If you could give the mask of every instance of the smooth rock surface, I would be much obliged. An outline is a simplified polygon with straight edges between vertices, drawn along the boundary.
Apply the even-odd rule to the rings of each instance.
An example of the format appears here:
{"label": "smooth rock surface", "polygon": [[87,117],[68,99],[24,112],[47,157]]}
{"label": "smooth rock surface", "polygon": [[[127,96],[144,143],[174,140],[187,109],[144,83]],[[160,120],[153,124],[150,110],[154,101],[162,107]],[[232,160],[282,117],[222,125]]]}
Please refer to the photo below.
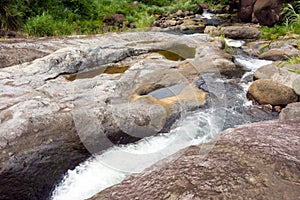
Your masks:
{"label": "smooth rock surface", "polygon": [[271,0],[273,1],[265,0],[240,0],[238,14],[240,20],[244,22],[257,22],[261,25],[268,26],[272,26],[280,21],[280,17],[282,10],[282,1],[280,0]]}
{"label": "smooth rock surface", "polygon": [[[219,69],[224,68],[223,72],[236,70],[230,56],[222,51],[223,45],[221,41],[200,34],[188,35],[178,35],[159,32],[118,33],[106,34],[83,38],[73,38],[47,50],[50,54],[34,61],[0,69],[0,178],[0,199],[28,199],[32,200],[48,198],[51,189],[68,169],[73,167],[88,157],[90,153],[98,152],[116,144],[122,144],[136,141],[144,137],[168,130],[176,119],[180,117],[182,111],[194,110],[205,104],[205,93],[196,87],[194,82],[202,71],[213,71],[220,74]],[[165,50],[176,52],[177,44],[183,44],[195,49],[195,54],[191,58],[181,55],[185,60],[170,60],[154,51]],[[180,84],[185,86],[179,94],[159,99],[147,94],[161,88],[168,88]],[[127,68],[125,72],[108,74],[107,68]]]}
{"label": "smooth rock surface", "polygon": [[259,80],[257,80],[252,83],[249,88],[247,94],[248,98],[257,102],[261,104],[270,104],[274,106],[279,105],[286,105],[290,103],[296,102],[298,101],[298,97],[295,93],[293,89],[284,85],[275,82],[271,80],[263,79]]}
{"label": "smooth rock surface", "polygon": [[130,176],[120,183],[102,191],[90,199],[92,200],[119,199],[217,199],[297,199],[300,195],[300,148],[299,144],[300,136],[300,119],[296,120],[282,121],[275,120],[244,125],[234,129],[229,129],[221,133],[217,139],[211,143],[190,147],[180,151],[166,159],[145,170],[143,173]]}
{"label": "smooth rock surface", "polygon": [[281,14],[283,7],[283,1],[281,0],[271,0],[273,1],[267,0],[256,0],[256,1],[253,7],[253,14],[259,23],[260,25],[267,26],[272,26],[277,23],[280,22]]}
{"label": "smooth rock surface", "polygon": [[266,52],[265,52],[259,55],[259,58],[262,59],[270,60],[274,61],[283,60],[287,60],[288,58],[286,53],[282,51],[278,50],[271,50]]}
{"label": "smooth rock surface", "polygon": [[261,32],[258,28],[254,27],[246,26],[227,26],[221,28],[221,33],[226,37],[233,39],[257,39],[260,37],[261,33]]}

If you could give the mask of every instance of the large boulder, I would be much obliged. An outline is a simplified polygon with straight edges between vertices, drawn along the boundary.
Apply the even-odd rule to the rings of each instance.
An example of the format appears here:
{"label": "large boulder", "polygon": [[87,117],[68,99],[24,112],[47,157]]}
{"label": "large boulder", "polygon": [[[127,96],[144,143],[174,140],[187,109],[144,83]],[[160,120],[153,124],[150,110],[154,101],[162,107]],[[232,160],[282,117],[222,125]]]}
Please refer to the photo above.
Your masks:
{"label": "large boulder", "polygon": [[257,0],[240,0],[240,2],[238,12],[239,19],[244,22],[251,22],[252,20],[253,6],[256,1]]}
{"label": "large boulder", "polygon": [[271,26],[279,22],[280,20],[280,16],[282,9],[282,1],[280,0],[271,0],[273,1],[265,0],[240,0],[240,4],[238,14],[240,20],[244,22],[258,21],[261,25],[267,26]]}
{"label": "large boulder", "polygon": [[262,80],[257,80],[251,84],[248,90],[247,94],[248,98],[257,102],[261,104],[270,104],[275,106],[278,105],[286,105],[290,103],[296,102],[298,101],[298,97],[295,93],[293,89],[284,85],[275,82],[271,80],[265,79],[260,79]]}
{"label": "large boulder", "polygon": [[[198,60],[205,62],[205,58],[196,53],[206,47],[211,49],[211,56],[215,56],[217,51],[219,59],[227,60],[229,65],[234,66],[233,62],[221,52],[222,42],[201,34],[188,35],[184,36],[158,32],[141,32],[129,33],[113,33],[84,38],[73,38],[60,43],[55,41],[57,51],[49,50],[50,55],[27,63],[0,69],[0,177],[0,199],[20,199],[25,200],[46,199],[53,187],[67,170],[73,167],[93,153],[103,150],[115,144],[122,144],[136,141],[144,137],[168,130],[172,124],[184,111],[197,109],[205,103],[205,93],[196,87],[194,81],[198,79],[201,66],[197,67],[197,61],[188,66],[182,64],[188,61]],[[152,51],[166,50],[170,53],[178,52],[178,45],[174,45],[174,41],[179,44],[180,50],[193,49],[188,56],[178,55],[179,60],[170,60],[165,56]],[[217,68],[214,64],[209,66]]]}
{"label": "large boulder", "polygon": [[94,196],[89,200],[124,199],[237,199],[297,199],[300,195],[300,147],[298,142],[300,139],[300,120],[279,121],[277,120],[244,125],[234,129],[229,129],[221,133],[219,137],[211,143],[189,147],[163,160],[149,168],[140,174],[136,174],[127,178],[119,184],[106,189]]}
{"label": "large boulder", "polygon": [[267,0],[256,0],[256,1],[253,8],[253,13],[255,17],[261,25],[268,26],[272,26],[278,22],[280,21],[280,17],[282,10],[282,0],[271,0],[273,1]]}

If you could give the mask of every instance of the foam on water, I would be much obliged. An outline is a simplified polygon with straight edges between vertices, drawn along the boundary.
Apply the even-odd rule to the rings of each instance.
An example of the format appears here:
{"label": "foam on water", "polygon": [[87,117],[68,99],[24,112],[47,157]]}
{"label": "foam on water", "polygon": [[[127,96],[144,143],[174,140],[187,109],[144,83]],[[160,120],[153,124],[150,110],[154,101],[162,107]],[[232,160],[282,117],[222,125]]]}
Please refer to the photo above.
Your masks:
{"label": "foam on water", "polygon": [[212,19],[212,18],[214,15],[215,14],[205,11],[202,13],[202,17],[208,19]]}
{"label": "foam on water", "polygon": [[[272,62],[273,61],[266,60],[262,60],[257,58],[253,58],[248,56],[236,56],[234,62],[235,60],[235,63],[246,68],[248,71],[242,77],[240,83],[245,93],[246,95],[246,93],[252,82],[252,81],[249,81],[249,77],[252,80],[253,78],[253,73],[259,68],[265,65],[271,64]],[[244,106],[248,106],[252,105],[252,101],[245,101]]]}
{"label": "foam on water", "polygon": [[76,200],[80,200],[88,198],[100,191],[104,189],[120,182],[126,177],[131,174],[140,172],[151,165],[164,158],[178,151],[178,150],[194,144],[198,144],[209,140],[210,139],[221,130],[219,126],[223,123],[217,118],[214,110],[210,110],[205,112],[197,112],[190,115],[183,120],[179,122],[179,125],[169,133],[163,134],[153,137],[146,138],[134,144],[130,144],[119,147],[114,147],[106,151],[102,154],[93,157],[78,166],[73,170],[69,170],[65,176],[63,181],[58,185],[53,193],[52,198],[54,200],[64,200],[69,199]]}
{"label": "foam on water", "polygon": [[238,40],[228,39],[226,38],[224,39],[226,44],[231,47],[235,47],[238,48],[244,45],[245,43],[246,42],[242,40]]}

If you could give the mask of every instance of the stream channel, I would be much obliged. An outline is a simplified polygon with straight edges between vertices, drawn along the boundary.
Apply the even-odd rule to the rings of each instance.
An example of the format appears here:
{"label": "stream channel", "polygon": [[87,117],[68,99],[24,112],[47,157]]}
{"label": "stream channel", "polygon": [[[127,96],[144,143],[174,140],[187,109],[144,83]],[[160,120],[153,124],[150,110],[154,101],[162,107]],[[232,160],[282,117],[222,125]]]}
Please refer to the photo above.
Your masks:
{"label": "stream channel", "polygon": [[[161,133],[157,135],[144,138],[135,143],[113,147],[106,150],[100,154],[91,156],[89,159],[79,165],[73,170],[69,170],[65,175],[63,179],[55,188],[51,195],[51,199],[56,200],[63,200],[67,199],[78,200],[86,199],[107,188],[115,184],[120,183],[123,179],[132,174],[141,172],[155,163],[165,158],[181,149],[195,144],[199,144],[209,141],[217,136],[218,133],[228,128],[232,128],[242,124],[271,119],[276,118],[277,114],[269,111],[265,111],[262,107],[258,106],[247,100],[246,95],[247,89],[252,81],[252,75],[255,70],[261,66],[272,63],[270,61],[262,60],[244,55],[240,50],[238,55],[234,55],[234,60],[236,65],[242,66],[245,72],[242,76],[229,79],[214,73],[208,73],[202,74],[196,84],[201,89],[208,92],[207,101],[205,106],[197,110],[183,114],[179,120],[177,120],[170,131],[166,133]],[[178,87],[160,91],[152,94],[153,96],[168,95],[168,90],[176,91],[181,89],[179,85]],[[235,46],[239,46],[234,42],[228,45]]]}

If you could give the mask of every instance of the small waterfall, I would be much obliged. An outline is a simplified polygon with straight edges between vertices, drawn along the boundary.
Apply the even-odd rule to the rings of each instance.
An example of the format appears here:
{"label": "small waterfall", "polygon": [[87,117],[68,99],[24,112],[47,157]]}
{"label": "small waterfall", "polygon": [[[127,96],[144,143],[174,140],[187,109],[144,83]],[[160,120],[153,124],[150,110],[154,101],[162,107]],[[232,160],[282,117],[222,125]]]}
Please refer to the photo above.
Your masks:
{"label": "small waterfall", "polygon": [[76,200],[80,200],[88,198],[100,191],[106,188],[122,181],[127,176],[133,173],[141,172],[146,168],[158,161],[176,152],[181,149],[191,145],[205,142],[214,137],[220,130],[218,126],[217,119],[213,117],[215,111],[209,111],[212,112],[196,112],[189,115],[184,120],[180,121],[177,127],[168,133],[161,134],[140,140],[139,142],[109,149],[102,154],[94,156],[78,166],[73,170],[69,170],[64,179],[57,187],[53,193],[52,200],[64,200],[69,199]]}
{"label": "small waterfall", "polygon": [[[69,170],[60,184],[58,184],[52,194],[52,200],[64,200],[68,199],[77,200],[82,200],[91,197],[95,194],[104,189],[120,182],[132,173],[137,173],[183,148],[195,144],[200,144],[208,141],[225,128],[232,127],[236,125],[249,122],[248,118],[243,116],[243,111],[239,112],[238,106],[248,105],[249,101],[246,98],[245,91],[250,83],[248,76],[252,76],[254,70],[259,67],[270,63],[270,62],[243,56],[236,56],[234,61],[238,64],[243,66],[249,70],[240,80],[240,84],[243,88],[240,93],[233,91],[230,97],[226,97],[226,91],[229,87],[224,87],[226,80],[219,78],[217,80],[210,76],[204,77],[211,99],[208,107],[189,114],[177,122],[172,130],[168,133],[163,133],[158,135],[145,138],[133,144],[129,144],[121,146],[116,146],[107,150],[99,155],[95,155],[75,168],[74,170]],[[227,101],[228,98],[234,98]]]}

